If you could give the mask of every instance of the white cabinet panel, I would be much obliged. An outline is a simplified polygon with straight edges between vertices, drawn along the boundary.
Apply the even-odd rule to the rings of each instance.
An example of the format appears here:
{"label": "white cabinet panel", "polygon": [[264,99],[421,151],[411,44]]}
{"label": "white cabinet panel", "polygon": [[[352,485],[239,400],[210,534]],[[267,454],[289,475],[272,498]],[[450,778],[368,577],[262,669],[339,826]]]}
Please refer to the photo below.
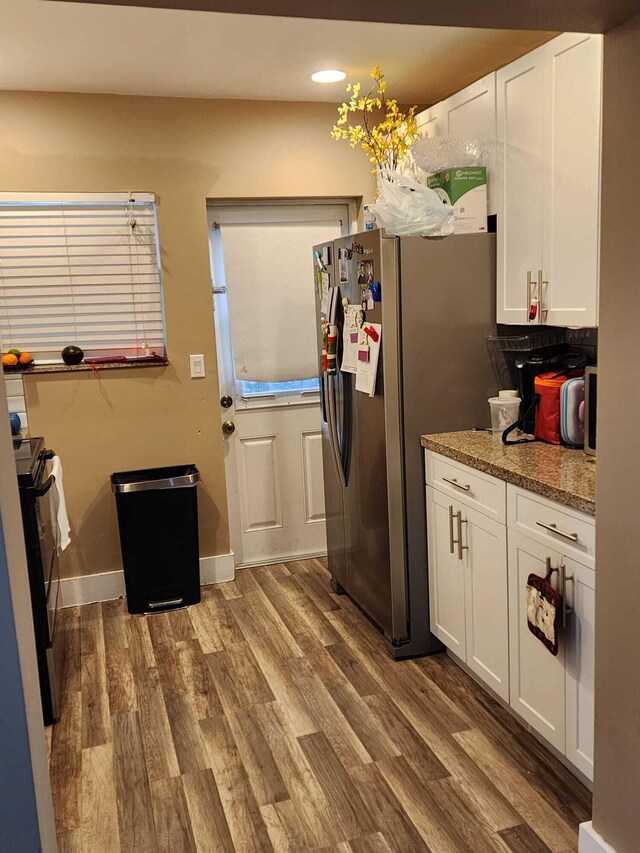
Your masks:
{"label": "white cabinet panel", "polygon": [[471,138],[482,136],[491,139],[495,138],[496,124],[495,73],[491,73],[485,77],[446,99],[443,103],[444,110],[448,116],[448,133],[453,136],[461,138]]}
{"label": "white cabinet panel", "polygon": [[419,128],[422,136],[427,137],[439,136],[447,133],[446,114],[442,109],[442,102],[423,111],[416,116]]}
{"label": "white cabinet panel", "polygon": [[431,631],[505,701],[509,699],[509,658],[506,526],[436,489],[427,486],[430,603]]}
{"label": "white cabinet panel", "polygon": [[312,523],[325,521],[325,506],[323,472],[322,443],[322,436],[320,432],[302,433],[302,448],[305,506],[305,523]]}
{"label": "white cabinet panel", "polygon": [[[500,217],[498,225],[498,323],[528,323],[527,272],[533,280],[532,296],[540,300],[538,315],[530,322],[564,326],[597,326],[599,266],[599,222],[602,80],[602,35],[565,33],[497,72],[498,177]],[[539,270],[542,287],[537,288]]]}
{"label": "white cabinet panel", "polygon": [[276,435],[240,439],[240,469],[242,480],[242,506],[243,528],[245,532],[282,526],[280,486],[276,461]]}
{"label": "white cabinet panel", "polygon": [[465,574],[464,561],[459,559],[457,548],[453,544],[457,534],[457,524],[454,515],[461,508],[445,495],[427,486],[427,516],[429,567],[429,588],[431,631],[452,651],[464,660],[466,655],[465,610]]}
{"label": "white cabinet panel", "polygon": [[[418,123],[428,137],[447,135],[463,139],[473,139],[481,137],[491,140],[496,140],[496,74],[493,72],[418,115]],[[486,164],[488,172],[488,214],[497,213],[497,197],[495,173],[495,156],[491,156]]]}
{"label": "white cabinet panel", "polygon": [[[453,137],[464,139],[472,139],[480,137],[490,140],[496,140],[496,76],[495,72],[479,80],[444,101],[442,107],[447,118],[448,134]],[[484,164],[487,168],[487,182],[488,214],[498,213],[498,196],[495,183],[495,153]]]}
{"label": "white cabinet panel", "polygon": [[566,629],[564,634],[566,646],[566,757],[589,778],[593,780],[594,748],[594,680],[595,658],[595,572],[570,559],[565,558],[566,596],[567,604],[573,610],[566,616]]}
{"label": "white cabinet panel", "polygon": [[543,209],[545,149],[544,124],[544,68],[545,54],[542,46],[500,70],[496,73],[498,161],[497,175],[498,203],[500,214],[497,235],[498,273],[497,319],[499,323],[527,324],[527,271],[537,278],[537,269],[543,269]]}
{"label": "white cabinet panel", "polygon": [[472,509],[461,507],[463,523],[462,532],[466,578],[466,664],[504,700],[509,702],[509,644],[508,625],[507,532],[505,526]]}
{"label": "white cabinet panel", "polygon": [[506,484],[493,476],[431,451],[425,451],[426,480],[428,485],[435,487],[468,506],[504,524],[506,516]]}
{"label": "white cabinet panel", "polygon": [[[527,624],[526,591],[527,582],[530,572],[543,577],[546,573],[545,561],[547,557],[551,558],[553,566],[560,566],[561,553],[552,551],[543,544],[510,530],[508,540],[510,662],[510,706],[526,721],[562,753],[565,749],[565,644],[561,641],[558,655],[554,657],[530,631]],[[556,588],[559,582],[557,572],[552,581]]]}
{"label": "white cabinet panel", "polygon": [[553,325],[597,326],[597,301],[599,274],[599,216],[602,54],[602,36],[567,33],[546,44],[545,81],[546,125],[545,132],[547,149],[544,200],[544,276],[548,283],[546,297],[546,323]]}
{"label": "white cabinet panel", "polygon": [[562,506],[543,497],[509,484],[507,490],[508,526],[535,539],[555,550],[559,550],[593,569],[595,562],[595,541],[596,531],[594,518],[568,507]]}

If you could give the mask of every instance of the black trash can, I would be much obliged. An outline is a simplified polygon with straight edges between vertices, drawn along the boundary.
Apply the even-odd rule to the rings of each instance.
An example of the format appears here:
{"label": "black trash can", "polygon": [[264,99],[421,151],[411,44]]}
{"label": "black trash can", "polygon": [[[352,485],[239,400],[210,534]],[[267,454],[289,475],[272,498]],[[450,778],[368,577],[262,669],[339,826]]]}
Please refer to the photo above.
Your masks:
{"label": "black trash can", "polygon": [[197,484],[200,478],[196,465],[179,466],[115,473],[111,475],[112,490],[115,494],[128,608],[129,612],[135,614],[169,610],[198,603],[200,598],[199,552],[197,506]]}

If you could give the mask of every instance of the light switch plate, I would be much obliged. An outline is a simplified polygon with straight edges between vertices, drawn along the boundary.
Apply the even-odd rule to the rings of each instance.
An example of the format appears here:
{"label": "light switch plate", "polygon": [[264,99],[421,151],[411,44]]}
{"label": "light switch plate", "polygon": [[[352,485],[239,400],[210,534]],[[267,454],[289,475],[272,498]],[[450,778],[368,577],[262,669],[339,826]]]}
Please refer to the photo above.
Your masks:
{"label": "light switch plate", "polygon": [[191,378],[205,378],[205,369],[204,354],[192,354],[189,356],[190,362],[190,372]]}

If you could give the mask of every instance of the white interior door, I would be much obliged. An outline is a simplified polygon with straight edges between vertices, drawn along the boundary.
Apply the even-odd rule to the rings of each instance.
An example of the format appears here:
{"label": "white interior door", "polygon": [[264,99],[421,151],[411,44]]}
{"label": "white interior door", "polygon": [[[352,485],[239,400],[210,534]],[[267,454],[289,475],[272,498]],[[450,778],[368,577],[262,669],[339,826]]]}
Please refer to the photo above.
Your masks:
{"label": "white interior door", "polygon": [[321,434],[313,259],[312,246],[350,233],[356,207],[351,202],[304,203],[215,205],[209,208],[214,306],[221,397],[219,409],[223,433],[231,544],[237,566],[263,564],[326,554],[326,538]]}

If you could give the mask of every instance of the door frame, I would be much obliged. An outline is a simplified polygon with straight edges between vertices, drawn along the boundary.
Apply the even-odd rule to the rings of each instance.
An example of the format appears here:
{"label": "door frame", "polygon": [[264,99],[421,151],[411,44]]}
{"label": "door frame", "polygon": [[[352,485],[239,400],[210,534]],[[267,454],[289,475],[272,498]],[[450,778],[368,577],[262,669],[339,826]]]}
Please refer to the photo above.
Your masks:
{"label": "door frame", "polygon": [[[229,324],[228,300],[224,283],[218,285],[215,271],[223,269],[220,242],[214,239],[214,234],[223,222],[248,222],[248,212],[257,210],[271,221],[282,221],[286,208],[345,206],[348,211],[348,220],[343,227],[345,235],[357,232],[359,199],[337,197],[321,198],[294,198],[233,199],[208,199],[207,204],[207,226],[208,230],[214,325],[220,398],[227,393],[232,399],[232,405],[225,410],[217,401],[220,413],[221,438],[223,421],[233,419],[238,404],[235,376],[232,343],[227,331]],[[242,536],[242,527],[239,486],[235,442],[222,440],[229,528],[230,550],[234,557],[234,563],[238,565],[239,544]],[[312,394],[307,399],[255,400],[242,406],[243,409],[257,408],[272,409],[288,406],[316,406],[319,402],[319,394]],[[241,567],[247,567],[249,563],[241,562]],[[267,564],[270,560],[262,560],[260,564]],[[282,562],[282,558],[271,562]]]}

